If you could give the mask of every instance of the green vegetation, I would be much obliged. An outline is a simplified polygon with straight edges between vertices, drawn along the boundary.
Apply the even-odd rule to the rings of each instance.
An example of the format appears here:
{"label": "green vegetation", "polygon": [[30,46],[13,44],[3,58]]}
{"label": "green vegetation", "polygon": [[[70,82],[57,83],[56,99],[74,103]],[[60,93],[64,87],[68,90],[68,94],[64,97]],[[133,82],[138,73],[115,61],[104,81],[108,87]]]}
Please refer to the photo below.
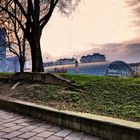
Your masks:
{"label": "green vegetation", "polygon": [[0,78],[8,78],[10,77],[15,73],[11,72],[0,72]]}
{"label": "green vegetation", "polygon": [[125,78],[103,77],[90,76],[80,75],[73,75],[61,74],[62,77],[69,79],[72,81],[72,87],[70,88],[52,85],[42,85],[34,88],[24,90],[24,92],[16,95],[16,97],[14,94],[14,97],[28,101],[48,105],[55,108],[76,111],[85,112],[104,115],[131,120],[135,121],[140,122],[140,78]]}

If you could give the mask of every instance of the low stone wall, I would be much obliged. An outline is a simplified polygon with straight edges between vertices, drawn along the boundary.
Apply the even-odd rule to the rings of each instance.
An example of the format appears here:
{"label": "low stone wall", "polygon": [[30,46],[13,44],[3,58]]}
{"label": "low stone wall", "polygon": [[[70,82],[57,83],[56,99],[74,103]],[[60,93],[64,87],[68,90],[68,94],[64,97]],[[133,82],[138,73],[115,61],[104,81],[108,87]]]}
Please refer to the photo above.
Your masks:
{"label": "low stone wall", "polygon": [[70,81],[59,76],[54,74],[48,73],[38,73],[34,72],[36,73],[30,72],[26,72],[22,73],[18,72],[20,73],[16,73],[9,79],[12,81],[17,81],[15,82],[20,81],[26,81],[35,82],[39,82],[47,84],[51,84],[65,86],[69,86],[67,87],[71,86],[71,81]]}
{"label": "low stone wall", "polygon": [[41,120],[49,121],[55,123],[59,125],[78,130],[100,137],[107,140],[140,140],[140,123],[132,122],[118,119],[114,119],[114,118],[95,115],[83,113],[79,113],[67,111],[62,111],[44,106],[42,105],[37,105],[33,103],[22,102],[17,100],[1,99],[0,100],[0,108],[3,109],[7,109],[12,111],[40,119]]}

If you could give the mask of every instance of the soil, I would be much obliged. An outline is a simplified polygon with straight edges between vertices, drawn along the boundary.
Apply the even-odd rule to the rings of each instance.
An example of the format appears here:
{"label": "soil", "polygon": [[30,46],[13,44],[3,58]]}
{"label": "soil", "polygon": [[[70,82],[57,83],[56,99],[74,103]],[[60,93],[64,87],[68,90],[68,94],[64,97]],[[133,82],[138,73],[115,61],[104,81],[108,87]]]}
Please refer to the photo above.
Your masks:
{"label": "soil", "polygon": [[[24,82],[10,83],[0,82],[0,96],[11,97],[12,95],[16,95],[22,93],[23,93],[28,90],[30,90],[31,91],[37,89],[35,88],[40,86],[40,84],[36,83],[22,83]],[[13,90],[12,87],[13,87],[17,84],[18,84]]]}

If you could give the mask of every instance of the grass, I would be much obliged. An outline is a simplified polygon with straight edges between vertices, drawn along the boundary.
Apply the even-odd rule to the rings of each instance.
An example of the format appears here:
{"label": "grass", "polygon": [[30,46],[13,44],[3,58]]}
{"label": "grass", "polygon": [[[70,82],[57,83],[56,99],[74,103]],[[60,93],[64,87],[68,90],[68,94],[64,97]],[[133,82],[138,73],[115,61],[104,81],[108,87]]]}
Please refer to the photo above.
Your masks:
{"label": "grass", "polygon": [[0,78],[7,78],[11,77],[14,73],[15,72],[0,72]]}
{"label": "grass", "polygon": [[33,89],[28,89],[22,93],[15,95],[14,96],[14,97],[28,101],[48,105],[55,108],[60,109],[64,109],[68,110],[84,112],[103,115],[126,119],[126,120],[130,120],[140,122],[140,78],[125,78],[103,77],[90,76],[80,75],[75,75],[61,74],[62,77],[69,79],[72,81],[72,87],[70,88],[63,87],[59,86],[49,85],[42,85]]}

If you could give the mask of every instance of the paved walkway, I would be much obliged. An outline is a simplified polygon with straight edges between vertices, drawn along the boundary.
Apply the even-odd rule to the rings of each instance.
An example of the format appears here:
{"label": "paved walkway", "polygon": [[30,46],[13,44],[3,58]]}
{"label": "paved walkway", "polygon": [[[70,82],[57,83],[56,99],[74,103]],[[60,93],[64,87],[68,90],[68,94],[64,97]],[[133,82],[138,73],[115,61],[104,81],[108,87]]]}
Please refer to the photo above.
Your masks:
{"label": "paved walkway", "polygon": [[100,140],[102,139],[89,135],[85,134],[81,132],[75,131],[57,126],[50,123],[48,123],[34,119],[28,117],[22,116],[18,114],[9,112],[2,110],[0,110],[0,140],[26,140],[24,139],[33,140]]}

